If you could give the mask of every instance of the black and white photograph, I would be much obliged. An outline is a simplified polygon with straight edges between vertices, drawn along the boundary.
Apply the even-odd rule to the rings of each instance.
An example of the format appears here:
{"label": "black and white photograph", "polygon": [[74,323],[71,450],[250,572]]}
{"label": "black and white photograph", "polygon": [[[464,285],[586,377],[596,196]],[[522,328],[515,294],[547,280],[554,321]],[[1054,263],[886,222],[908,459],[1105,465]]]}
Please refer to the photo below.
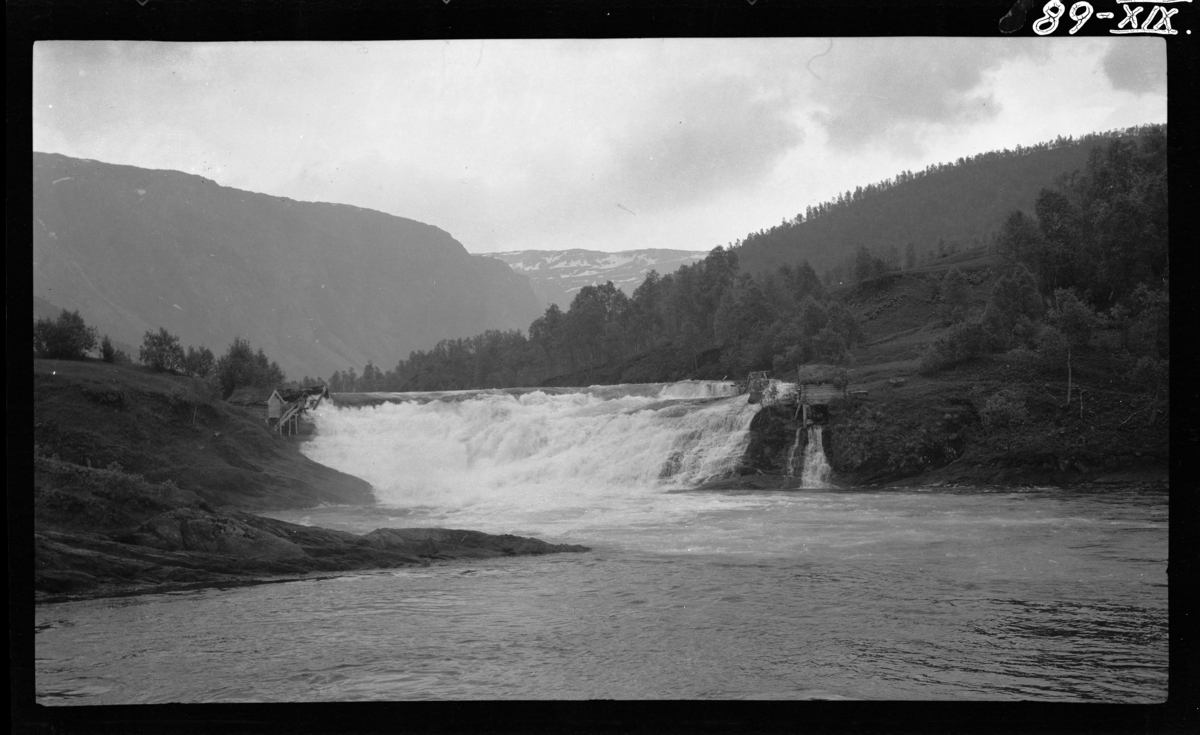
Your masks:
{"label": "black and white photograph", "polygon": [[1028,9],[1033,35],[547,38],[285,41],[40,40],[32,46],[32,428],[33,688],[37,706],[542,700],[729,700],[1159,704],[1167,701],[1170,374],[1167,42],[1138,17],[1134,33],[1069,33],[1087,22],[1117,29],[1125,4],[1048,3]]}

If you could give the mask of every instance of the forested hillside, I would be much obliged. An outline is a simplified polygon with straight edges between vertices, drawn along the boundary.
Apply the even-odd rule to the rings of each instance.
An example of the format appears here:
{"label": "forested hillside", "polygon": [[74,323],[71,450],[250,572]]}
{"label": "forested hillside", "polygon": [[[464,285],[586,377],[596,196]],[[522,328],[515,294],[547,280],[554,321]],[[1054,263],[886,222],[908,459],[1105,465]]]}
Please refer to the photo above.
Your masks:
{"label": "forested hillside", "polygon": [[[905,352],[886,357],[930,374],[999,350],[1018,349],[1014,359],[1052,371],[1068,370],[1071,352],[1085,351],[1092,333],[1119,331],[1127,366],[1157,387],[1166,369],[1166,176],[1165,128],[1155,126],[1087,139],[1088,144],[1063,140],[1030,153],[986,154],[940,171],[936,168],[837,205],[817,207],[800,223],[778,229],[797,233],[810,224],[862,219],[883,223],[898,190],[944,193],[940,208],[966,209],[950,196],[956,190],[983,197],[985,185],[967,186],[961,179],[970,171],[1017,171],[1012,161],[1025,162],[1048,177],[1048,160],[1081,160],[1077,169],[1056,171],[1057,185],[1032,191],[1028,206],[1036,216],[1012,208],[1000,214],[998,230],[971,251],[951,256],[949,248],[905,262],[880,256],[861,244],[838,253],[846,284],[830,290],[807,261],[754,270],[742,261],[762,236],[749,235],[740,247],[714,249],[705,259],[665,275],[652,271],[630,297],[610,283],[582,288],[566,311],[552,304],[527,330],[489,331],[470,338],[444,340],[431,350],[415,351],[386,371],[369,362],[362,373],[337,371],[329,380],[334,391],[455,389],[741,377],[751,370],[789,371],[807,362],[863,364],[864,324],[899,306],[895,298],[878,302],[869,294],[885,294],[892,276],[910,272],[926,283],[919,305],[894,331],[904,336]],[[968,275],[947,264],[964,260],[987,264]],[[992,179],[997,194],[1020,187]],[[969,289],[984,288],[982,301],[971,302]],[[871,341],[893,338],[876,332]]]}
{"label": "forested hillside", "polygon": [[1128,139],[1138,136],[1139,128],[1073,138],[1063,138],[1026,148],[987,152],[951,163],[934,164],[919,172],[902,171],[893,178],[839,194],[838,199],[811,206],[775,227],[750,234],[734,244],[742,269],[753,274],[771,271],[783,264],[797,265],[805,260],[820,273],[843,267],[828,280],[835,283],[848,277],[848,261],[861,246],[893,268],[911,268],[941,254],[986,245],[1012,210],[1030,210],[1040,190],[1053,184],[1060,175],[1084,167],[1091,149],[1113,139]]}
{"label": "forested hillside", "polygon": [[552,304],[529,328],[528,337],[518,331],[491,331],[466,339],[443,340],[432,350],[415,352],[386,373],[368,362],[361,376],[352,371],[332,375],[331,390],[433,390],[548,385],[574,381],[639,382],[742,374],[749,369],[770,368],[776,356],[791,365],[814,359],[839,362],[859,337],[857,322],[844,305],[831,299],[814,271],[806,265],[755,278],[739,271],[736,253],[718,246],[704,259],[662,277],[654,270],[629,298],[611,283],[583,287],[565,312]]}

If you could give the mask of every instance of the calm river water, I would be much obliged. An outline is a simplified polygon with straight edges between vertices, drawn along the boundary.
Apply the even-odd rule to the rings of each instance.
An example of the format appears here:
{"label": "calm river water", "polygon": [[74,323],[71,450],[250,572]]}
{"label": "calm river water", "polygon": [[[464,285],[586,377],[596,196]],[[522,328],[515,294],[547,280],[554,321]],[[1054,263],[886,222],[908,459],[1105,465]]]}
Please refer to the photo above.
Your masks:
{"label": "calm river water", "polygon": [[362,409],[325,409],[318,418],[320,436],[305,447],[309,456],[372,481],[381,505],[370,508],[333,507],[269,515],[285,520],[361,532],[380,527],[438,526],[517,534],[591,546],[589,553],[452,563],[267,585],[43,605],[36,609],[37,696],[42,704],[548,698],[808,698],[1161,702],[1167,697],[1167,497],[1166,492],[970,489],[844,491],[834,488],[763,492],[689,490],[737,453],[750,414],[742,399],[664,399],[662,386],[622,391],[527,396],[481,395]]}

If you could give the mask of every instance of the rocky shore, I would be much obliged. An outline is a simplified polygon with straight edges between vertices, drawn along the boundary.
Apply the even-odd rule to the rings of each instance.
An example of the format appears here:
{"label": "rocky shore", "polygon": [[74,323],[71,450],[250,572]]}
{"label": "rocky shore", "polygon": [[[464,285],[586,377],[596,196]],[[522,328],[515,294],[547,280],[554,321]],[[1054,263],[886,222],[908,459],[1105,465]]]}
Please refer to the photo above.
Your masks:
{"label": "rocky shore", "polygon": [[[828,421],[822,425],[822,445],[833,472],[833,483],[840,487],[1048,486],[1102,489],[1114,486],[1142,485],[1166,487],[1169,483],[1167,421],[1159,419],[1148,426],[1138,410],[1140,394],[1116,384],[1106,388],[1088,387],[1086,404],[1081,407],[1077,387],[1074,401],[1066,405],[1067,380],[1049,377],[1034,382],[1015,374],[998,360],[982,360],[933,377],[911,376],[902,387],[892,387],[885,379],[858,383],[871,390],[831,401]],[[750,439],[734,479],[724,484],[729,488],[762,489],[798,487],[798,479],[786,477],[788,458],[799,440],[797,455],[801,455],[807,438],[794,418],[794,407],[763,407],[749,424]],[[1003,388],[1021,395],[1023,415],[1006,425],[989,425],[982,419],[987,398]],[[1093,366],[1092,386],[1109,379]]]}
{"label": "rocky shore", "polygon": [[366,505],[375,501],[367,482],[313,462],[299,452],[297,441],[269,432],[258,413],[226,403],[204,392],[199,380],[150,372],[144,368],[101,363],[34,360],[33,581],[35,601],[46,602],[217,585],[248,584],[351,571],[494,557],[589,551],[583,546],[550,544],[536,539],[445,528],[379,529],[362,535],[289,523],[256,515],[255,511],[307,508],[323,503]]}
{"label": "rocky shore", "polygon": [[198,587],[261,583],[324,574],[506,556],[589,551],[585,546],[549,544],[538,539],[441,528],[379,529],[364,535],[287,523],[239,511],[213,512],[184,507],[154,516],[129,534],[111,535],[43,530],[35,534],[35,596],[38,603],[136,593],[159,592]]}

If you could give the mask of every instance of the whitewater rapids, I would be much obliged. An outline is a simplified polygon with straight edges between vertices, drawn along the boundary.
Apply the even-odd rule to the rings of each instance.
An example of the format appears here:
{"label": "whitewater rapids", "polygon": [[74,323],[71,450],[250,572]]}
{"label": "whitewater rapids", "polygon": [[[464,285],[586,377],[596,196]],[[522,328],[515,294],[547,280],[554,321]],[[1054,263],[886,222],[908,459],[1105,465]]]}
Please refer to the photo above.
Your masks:
{"label": "whitewater rapids", "polygon": [[738,394],[734,383],[719,381],[690,382],[526,391],[466,391],[432,394],[376,394],[395,402],[360,408],[323,407],[315,412],[316,435],[302,449],[311,459],[369,481],[381,506],[442,511],[460,522],[559,517],[607,511],[644,512],[646,500],[732,474],[745,450],[750,422],[758,408]]}

